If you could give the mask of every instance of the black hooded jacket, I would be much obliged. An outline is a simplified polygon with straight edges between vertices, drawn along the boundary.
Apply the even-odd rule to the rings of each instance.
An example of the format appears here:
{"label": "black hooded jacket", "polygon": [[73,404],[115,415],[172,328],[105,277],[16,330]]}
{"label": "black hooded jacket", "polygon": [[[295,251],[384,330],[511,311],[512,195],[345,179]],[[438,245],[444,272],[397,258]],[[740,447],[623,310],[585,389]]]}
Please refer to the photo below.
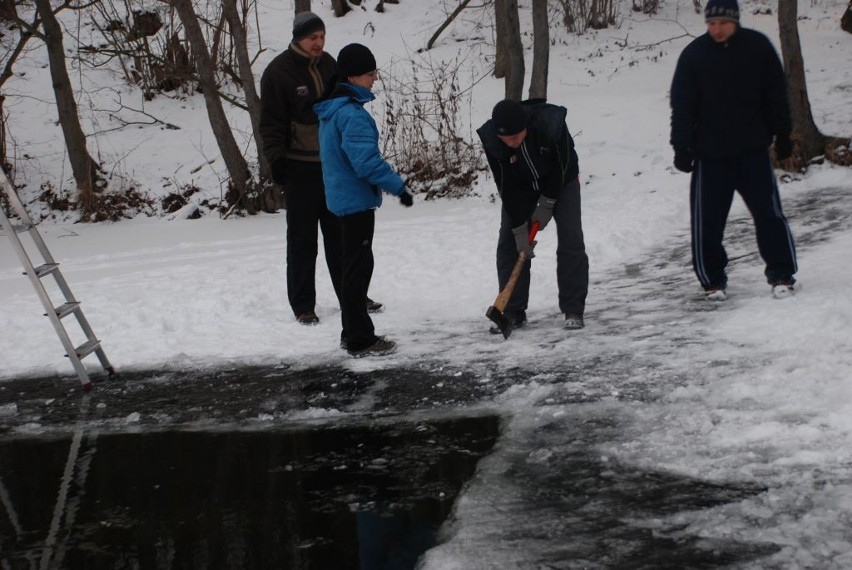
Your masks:
{"label": "black hooded jacket", "polygon": [[676,149],[689,149],[698,158],[716,158],[739,155],[758,149],[768,149],[774,135],[790,134],[791,124],[784,72],[775,49],[766,36],[754,30],[739,28],[726,42],[717,42],[707,33],[693,40],[680,55],[671,85],[671,144]]}
{"label": "black hooded jacket", "polygon": [[338,69],[334,58],[325,52],[318,58],[310,56],[293,43],[288,49],[274,58],[264,71],[261,80],[261,115],[259,127],[264,154],[270,165],[284,159],[319,162],[318,121],[313,106],[327,88]]}
{"label": "black hooded jacket", "polygon": [[476,131],[483,144],[486,156],[505,209],[514,227],[520,226],[529,220],[541,195],[557,199],[560,190],[564,185],[577,177],[579,173],[578,160],[573,141],[566,124],[567,110],[563,107],[547,103],[540,98],[521,102],[526,114],[527,134],[521,146],[515,150],[501,142],[491,119]]}

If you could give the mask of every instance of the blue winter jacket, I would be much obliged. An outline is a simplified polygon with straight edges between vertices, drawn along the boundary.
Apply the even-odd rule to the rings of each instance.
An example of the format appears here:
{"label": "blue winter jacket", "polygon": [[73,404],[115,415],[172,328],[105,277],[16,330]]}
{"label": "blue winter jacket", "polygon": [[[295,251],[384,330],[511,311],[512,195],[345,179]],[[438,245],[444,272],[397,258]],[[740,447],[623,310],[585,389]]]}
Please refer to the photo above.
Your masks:
{"label": "blue winter jacket", "polygon": [[693,40],[683,51],[678,61],[671,88],[671,143],[674,148],[691,149],[696,157],[705,159],[740,155],[755,150],[768,148],[774,135],[790,134],[791,126],[784,72],[776,50],[766,36],[754,30],[740,28],[725,42],[717,42],[707,33]]}
{"label": "blue winter jacket", "polygon": [[395,195],[401,195],[405,189],[404,181],[381,156],[378,145],[379,134],[374,120],[363,105],[376,97],[368,89],[342,82],[329,97],[315,104],[314,108],[319,119],[319,143],[327,206],[335,216],[344,216],[380,207],[382,200],[380,189]]}

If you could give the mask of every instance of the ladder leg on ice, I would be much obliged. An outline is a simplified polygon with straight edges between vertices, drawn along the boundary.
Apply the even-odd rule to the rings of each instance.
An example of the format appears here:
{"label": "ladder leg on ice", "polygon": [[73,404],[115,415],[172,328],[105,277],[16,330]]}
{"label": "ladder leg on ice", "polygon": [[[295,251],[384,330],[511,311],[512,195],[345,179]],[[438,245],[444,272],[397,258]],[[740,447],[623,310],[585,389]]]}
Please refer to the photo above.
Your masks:
{"label": "ladder leg on ice", "polygon": [[[24,268],[25,272],[44,306],[46,313],[58,336],[85,390],[89,390],[92,385],[82,360],[87,356],[94,353],[109,376],[113,377],[115,372],[86,318],[79,303],[74,297],[64,277],[20,199],[5,173],[0,170],[0,182],[9,207],[18,217],[20,224],[14,224],[6,215],[4,209],[0,206],[0,225],[12,244]],[[62,320],[73,315],[76,319],[86,340],[80,346],[75,346]],[[49,276],[53,277],[65,300],[63,304],[55,306],[41,280]],[[36,267],[18,234],[28,234],[44,262]]]}

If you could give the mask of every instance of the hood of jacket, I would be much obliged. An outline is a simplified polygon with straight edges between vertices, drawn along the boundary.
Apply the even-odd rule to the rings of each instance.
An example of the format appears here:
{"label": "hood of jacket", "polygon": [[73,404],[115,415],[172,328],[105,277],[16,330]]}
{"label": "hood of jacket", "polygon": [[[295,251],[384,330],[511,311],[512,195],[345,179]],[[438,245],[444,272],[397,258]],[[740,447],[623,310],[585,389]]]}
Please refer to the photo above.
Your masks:
{"label": "hood of jacket", "polygon": [[343,82],[345,83],[339,83],[328,97],[318,102],[314,105],[314,109],[319,119],[327,121],[331,120],[334,114],[342,107],[352,101],[363,105],[374,100],[375,96],[371,91],[365,88]]}

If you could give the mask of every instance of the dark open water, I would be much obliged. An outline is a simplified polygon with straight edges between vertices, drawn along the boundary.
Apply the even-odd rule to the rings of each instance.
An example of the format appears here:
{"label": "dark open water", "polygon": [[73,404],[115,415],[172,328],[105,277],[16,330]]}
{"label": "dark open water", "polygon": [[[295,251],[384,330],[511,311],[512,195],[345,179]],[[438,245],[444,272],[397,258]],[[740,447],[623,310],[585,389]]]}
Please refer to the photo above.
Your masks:
{"label": "dark open water", "polygon": [[302,429],[218,432],[204,431],[166,431],[99,434],[86,430],[43,438],[13,437],[0,442],[0,566],[4,569],[58,568],[87,569],[150,568],[155,569],[282,569],[413,568],[419,555],[431,546],[462,485],[473,473],[478,460],[492,448],[501,426],[496,415],[420,422],[374,422],[363,425]]}

